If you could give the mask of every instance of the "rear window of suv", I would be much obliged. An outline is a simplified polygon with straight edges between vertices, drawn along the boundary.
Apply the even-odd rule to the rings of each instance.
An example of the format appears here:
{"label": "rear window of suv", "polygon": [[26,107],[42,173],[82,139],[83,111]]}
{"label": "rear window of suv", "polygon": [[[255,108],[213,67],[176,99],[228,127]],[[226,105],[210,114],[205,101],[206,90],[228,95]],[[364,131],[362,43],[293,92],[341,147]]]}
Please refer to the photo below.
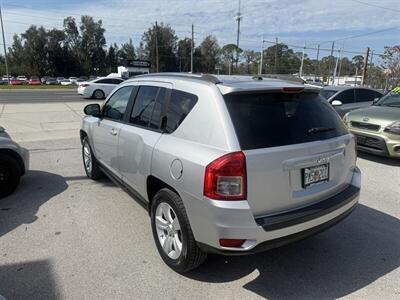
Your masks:
{"label": "rear window of suv", "polygon": [[271,93],[229,94],[224,96],[226,104],[232,120],[241,148],[245,150],[281,146],[323,140],[332,138],[347,134],[348,132],[340,118],[327,101],[314,93],[303,92],[294,94],[284,93]]}

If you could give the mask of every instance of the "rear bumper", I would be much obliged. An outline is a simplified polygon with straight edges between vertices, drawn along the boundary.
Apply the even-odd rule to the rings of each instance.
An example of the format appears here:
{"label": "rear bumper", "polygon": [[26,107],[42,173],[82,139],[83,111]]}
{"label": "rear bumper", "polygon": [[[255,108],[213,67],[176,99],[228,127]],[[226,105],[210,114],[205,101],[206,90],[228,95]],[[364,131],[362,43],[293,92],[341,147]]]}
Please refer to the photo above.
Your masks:
{"label": "rear bumper", "polygon": [[344,219],[353,212],[353,210],[357,207],[357,203],[352,206],[352,207],[336,217],[327,222],[321,224],[303,231],[298,232],[290,235],[275,239],[266,241],[259,244],[253,248],[249,250],[245,251],[235,251],[215,248],[202,243],[198,243],[199,247],[204,251],[209,253],[213,253],[221,255],[246,255],[253,254],[266,251],[271,249],[276,248],[301,240],[319,233],[326,230],[335,225]]}
{"label": "rear bumper", "polygon": [[[329,198],[295,210],[267,216],[254,217],[247,201],[236,201],[232,202],[194,199],[183,197],[195,239],[204,251],[229,255],[240,255],[258,252],[277,247],[301,239],[319,232],[328,228],[346,217],[357,206],[361,183],[361,172],[355,167],[350,184],[341,192]],[[235,248],[223,247],[219,245],[219,239],[241,239],[246,240],[241,247]]]}

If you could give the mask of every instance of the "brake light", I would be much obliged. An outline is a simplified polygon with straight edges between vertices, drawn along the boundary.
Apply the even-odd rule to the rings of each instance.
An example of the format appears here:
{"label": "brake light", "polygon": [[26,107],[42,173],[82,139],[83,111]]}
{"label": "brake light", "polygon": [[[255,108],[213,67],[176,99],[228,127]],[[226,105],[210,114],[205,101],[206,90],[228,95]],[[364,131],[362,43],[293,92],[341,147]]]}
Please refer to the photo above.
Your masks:
{"label": "brake light", "polygon": [[303,91],[304,89],[305,88],[297,87],[284,87],[283,89],[282,87],[282,92],[285,93],[299,93]]}
{"label": "brake light", "polygon": [[80,84],[81,87],[86,87],[90,86],[90,84]]}
{"label": "brake light", "polygon": [[219,158],[210,163],[206,168],[204,182],[204,196],[217,200],[245,200],[247,196],[246,169],[246,162],[244,153],[240,151],[241,152],[236,152],[230,153]]}

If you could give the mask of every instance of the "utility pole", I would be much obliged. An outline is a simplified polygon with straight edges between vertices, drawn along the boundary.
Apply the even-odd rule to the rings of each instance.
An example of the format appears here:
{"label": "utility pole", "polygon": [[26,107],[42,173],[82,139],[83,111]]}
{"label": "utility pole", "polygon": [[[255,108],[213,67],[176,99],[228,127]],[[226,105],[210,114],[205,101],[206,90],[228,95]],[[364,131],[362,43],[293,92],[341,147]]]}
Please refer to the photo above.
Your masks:
{"label": "utility pole", "polygon": [[236,62],[236,69],[238,66],[239,54],[238,49],[239,49],[240,31],[240,24],[242,19],[241,10],[241,0],[238,0],[238,13],[236,17],[237,25],[237,41]]}
{"label": "utility pole", "polygon": [[370,49],[368,46],[366,49],[364,60],[364,66],[362,71],[362,75],[361,86],[364,86],[367,73],[366,73],[368,65],[369,53]]}
{"label": "utility pole", "polygon": [[264,43],[264,39],[262,40],[261,55],[260,62],[259,71],[259,75],[262,75],[263,69],[263,59]]}
{"label": "utility pole", "polygon": [[340,51],[339,49],[339,53],[337,57],[336,56],[336,61],[334,70],[332,80],[333,85],[335,83],[335,79],[337,71],[339,61]]}
{"label": "utility pole", "polygon": [[314,76],[314,83],[316,80],[317,75],[319,75],[320,64],[319,61],[320,45],[321,44],[318,44],[317,49],[317,58],[316,56],[317,64],[317,69]]}
{"label": "utility pole", "polygon": [[305,42],[303,49],[301,60],[301,63],[299,71],[299,76],[301,79],[303,71],[304,60],[306,45],[306,44]]}
{"label": "utility pole", "polygon": [[193,64],[194,48],[194,26],[192,23],[192,29],[191,36],[192,34],[191,43],[191,73],[193,73]]}
{"label": "utility pole", "polygon": [[155,24],[156,30],[155,38],[156,54],[156,71],[158,74],[159,70],[159,61],[158,40],[158,24],[156,20]]}
{"label": "utility pole", "polygon": [[2,16],[2,12],[1,7],[0,5],[0,16],[2,32],[2,36],[4,49],[5,61],[6,72],[8,84],[10,84],[10,80],[8,68],[7,56],[6,45],[5,39],[4,28]]}
{"label": "utility pole", "polygon": [[341,75],[342,62],[344,47],[344,43],[340,52],[339,51],[340,56],[339,67],[338,73],[338,77],[342,76]]}
{"label": "utility pole", "polygon": [[[332,44],[330,56],[332,59],[333,55],[333,54],[335,42],[333,40]],[[330,59],[329,68],[329,72],[331,72],[332,66],[331,60]],[[328,83],[328,85],[331,78],[331,74],[329,74],[329,78]],[[333,85],[333,82],[332,83]]]}
{"label": "utility pole", "polygon": [[276,36],[275,41],[275,54],[274,69],[274,73],[275,75],[277,71],[277,67],[278,53],[278,39]]}

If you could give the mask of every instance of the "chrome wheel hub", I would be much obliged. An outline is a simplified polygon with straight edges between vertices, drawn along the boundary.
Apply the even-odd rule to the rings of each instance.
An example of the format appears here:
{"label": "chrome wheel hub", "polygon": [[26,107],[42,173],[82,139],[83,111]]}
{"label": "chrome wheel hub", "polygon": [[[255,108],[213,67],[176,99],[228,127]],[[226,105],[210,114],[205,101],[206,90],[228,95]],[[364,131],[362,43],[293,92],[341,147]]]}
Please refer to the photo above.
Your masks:
{"label": "chrome wheel hub", "polygon": [[83,146],[83,154],[84,164],[85,168],[88,173],[91,173],[92,169],[92,158],[90,148],[87,142],[85,142]]}
{"label": "chrome wheel hub", "polygon": [[172,259],[178,259],[181,254],[182,250],[182,234],[180,224],[177,216],[175,212],[169,204],[163,202],[158,205],[156,210],[155,217],[155,224],[158,238],[164,252]]}

